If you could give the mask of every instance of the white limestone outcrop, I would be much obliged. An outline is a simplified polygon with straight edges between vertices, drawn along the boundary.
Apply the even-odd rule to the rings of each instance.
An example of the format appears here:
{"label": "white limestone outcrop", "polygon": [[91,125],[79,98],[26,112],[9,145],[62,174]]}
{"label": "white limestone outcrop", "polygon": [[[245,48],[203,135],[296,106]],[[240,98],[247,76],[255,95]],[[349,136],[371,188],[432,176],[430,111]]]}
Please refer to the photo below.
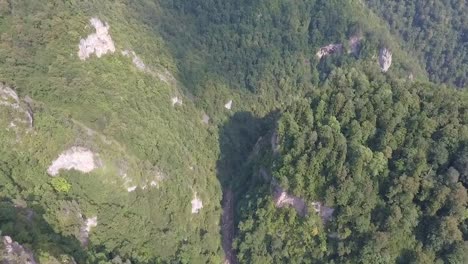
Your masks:
{"label": "white limestone outcrop", "polygon": [[93,152],[86,148],[74,146],[60,154],[58,158],[52,162],[47,171],[48,174],[52,176],[56,176],[60,170],[69,170],[73,169],[84,173],[88,173],[92,171],[98,167],[97,157]]}
{"label": "white limestone outcrop", "polygon": [[224,106],[226,109],[230,110],[232,107],[233,101],[231,100],[227,102]]}
{"label": "white limestone outcrop", "polygon": [[110,53],[114,53],[116,49],[113,41],[109,33],[109,26],[107,23],[103,23],[100,19],[96,18],[91,18],[90,21],[91,25],[95,28],[96,32],[89,35],[85,38],[80,40],[79,46],[78,55],[81,60],[85,60],[89,58],[93,53],[99,58],[103,55]]}
{"label": "white limestone outcrop", "polygon": [[192,214],[196,214],[200,212],[200,211],[203,207],[203,205],[202,200],[198,197],[196,193],[194,193],[194,196],[191,202],[192,209],[191,210]]}
{"label": "white limestone outcrop", "polygon": [[316,56],[320,59],[326,56],[336,53],[341,53],[343,50],[343,45],[341,44],[329,44],[329,45],[322,47],[319,50],[316,54]]}
{"label": "white limestone outcrop", "polygon": [[389,49],[385,48],[382,48],[379,53],[379,62],[381,69],[382,72],[387,72],[389,69],[392,63],[392,53]]}

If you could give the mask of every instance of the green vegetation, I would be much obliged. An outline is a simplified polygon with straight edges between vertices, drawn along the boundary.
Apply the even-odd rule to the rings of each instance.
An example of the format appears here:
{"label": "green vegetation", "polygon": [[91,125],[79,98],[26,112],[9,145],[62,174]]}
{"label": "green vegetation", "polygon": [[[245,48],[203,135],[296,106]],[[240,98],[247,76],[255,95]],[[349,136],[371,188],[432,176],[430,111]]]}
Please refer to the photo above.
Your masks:
{"label": "green vegetation", "polygon": [[71,186],[67,181],[66,179],[59,177],[55,177],[57,178],[52,178],[51,183],[52,187],[58,192],[62,192],[67,193],[70,191],[71,187]]}
{"label": "green vegetation", "polygon": [[[54,231],[76,247],[71,249],[58,240],[49,240],[50,249],[38,239],[30,241],[21,238],[31,236],[25,228],[25,236],[18,236],[19,230],[6,227],[15,224],[16,219],[3,220],[0,227],[4,235],[11,235],[17,242],[30,244],[40,257],[46,253],[57,259],[63,253],[69,253],[80,263],[96,263],[110,260],[116,257],[138,263],[165,261],[182,262],[189,259],[199,262],[221,262],[220,240],[218,227],[221,193],[215,171],[217,152],[216,126],[202,124],[202,113],[187,96],[182,106],[171,107],[171,97],[181,95],[181,90],[135,68],[130,59],[120,54],[122,49],[134,49],[147,65],[171,67],[167,64],[170,58],[160,39],[151,34],[128,13],[126,7],[109,3],[62,1],[12,1],[1,19],[1,33],[0,76],[5,84],[16,89],[21,99],[27,96],[33,98],[34,127],[30,133],[21,128],[5,130],[13,119],[2,115],[0,134],[0,197],[13,207],[18,199],[25,202],[25,206],[41,208],[37,216],[42,217]],[[79,40],[95,30],[88,24],[91,16],[97,16],[110,24],[110,33],[118,49],[115,53],[82,61],[77,56]],[[99,155],[102,166],[88,174],[61,170],[60,177],[51,179],[46,172],[52,161],[72,146],[83,146]],[[87,251],[83,251],[77,239],[80,227],[86,218],[97,216],[98,226],[92,229]],[[199,214],[191,214],[190,202],[195,191],[202,200],[204,207]],[[127,187],[138,186],[134,192],[127,192]],[[157,187],[150,184],[157,181]]]}
{"label": "green vegetation", "polygon": [[[278,157],[270,156],[269,164],[273,176],[284,188],[308,201],[323,201],[328,206],[335,208],[334,219],[323,227],[316,215],[302,219],[293,209],[276,209],[272,201],[270,188],[250,188],[249,198],[244,198],[245,207],[240,208],[239,236],[236,243],[241,263],[366,263],[465,263],[468,259],[466,241],[468,226],[466,215],[468,198],[466,193],[468,122],[466,111],[468,103],[467,93],[423,83],[413,83],[397,81],[385,82],[352,70],[334,72],[323,88],[287,107],[278,122],[278,131],[280,139],[280,153]],[[254,168],[251,173],[255,179],[258,172]],[[269,146],[265,152],[272,152]],[[263,159],[262,164],[268,165]]]}
{"label": "green vegetation", "polygon": [[[13,108],[14,99],[0,97],[0,232],[32,250],[39,263],[109,263],[222,263],[224,256],[220,231],[222,191],[229,188],[235,195],[235,249],[241,263],[353,263],[432,262],[439,260],[454,263],[463,262],[467,232],[466,187],[468,183],[467,93],[428,83],[427,79],[458,84],[467,76],[461,60],[455,79],[435,79],[429,67],[421,67],[409,46],[401,48],[402,39],[394,36],[383,21],[359,1],[329,0],[236,1],[232,0],[50,1],[0,0],[0,88],[12,87],[20,100]],[[335,218],[325,224],[313,212],[304,218],[289,208],[277,209],[272,202],[270,182],[259,174],[260,168],[268,171],[279,184],[290,192],[309,201],[321,201],[335,209]],[[79,41],[95,31],[88,21],[93,16],[107,23],[116,49],[114,53],[81,61],[77,54]],[[56,177],[47,175],[47,169],[59,155],[74,146],[90,149],[96,156],[97,168],[88,173],[62,169]],[[378,61],[379,48],[392,49],[393,63],[388,73],[381,73]],[[343,44],[344,51],[320,59],[315,55],[320,48],[332,43]],[[139,70],[123,52],[133,50],[148,68]],[[280,134],[280,155],[271,152],[270,139],[274,129]],[[199,213],[191,213],[191,201],[195,195],[204,203]],[[352,53],[349,40],[354,37],[363,37]],[[29,128],[24,115],[30,111],[33,117],[33,127]],[[98,225],[86,228],[86,221],[95,217]],[[171,105],[174,97],[182,98],[182,104]],[[231,111],[223,106],[233,99]],[[205,113],[211,118],[207,124],[202,121]]]}
{"label": "green vegetation", "polygon": [[466,44],[468,41],[468,21],[466,18],[468,11],[468,6],[465,1],[440,0],[436,1],[414,0],[401,1],[389,0],[366,0],[367,5],[374,10],[385,19],[391,28],[404,42],[409,51],[415,53],[425,67],[431,80],[438,83],[446,83],[455,85],[464,89],[468,84],[468,47]]}
{"label": "green vegetation", "polygon": [[[379,26],[382,22],[366,8],[352,1],[306,0],[271,1],[197,0],[192,1],[176,0],[174,1],[162,1],[159,9],[155,9],[153,1],[139,1],[132,4],[140,15],[143,23],[156,27],[170,44],[181,71],[181,78],[187,86],[200,95],[208,92],[211,88],[206,86],[206,82],[220,79],[232,88],[246,88],[269,99],[273,94],[276,101],[295,93],[299,90],[316,85],[328,75],[334,68],[351,65],[364,68],[378,67],[376,58],[379,46],[387,46],[394,50],[395,61],[393,75],[406,78],[412,72],[416,78],[425,78],[425,74],[411,56],[402,51],[385,26]],[[320,47],[333,43],[342,43],[348,48],[348,40],[355,35],[363,37],[360,50],[355,54],[345,54],[335,55],[319,61],[316,54]]]}

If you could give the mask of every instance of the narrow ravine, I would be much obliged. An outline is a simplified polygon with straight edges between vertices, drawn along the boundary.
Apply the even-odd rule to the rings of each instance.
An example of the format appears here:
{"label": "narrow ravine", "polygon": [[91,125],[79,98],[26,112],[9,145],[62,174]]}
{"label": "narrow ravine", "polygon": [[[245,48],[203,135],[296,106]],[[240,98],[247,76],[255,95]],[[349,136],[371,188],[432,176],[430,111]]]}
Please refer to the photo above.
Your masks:
{"label": "narrow ravine", "polygon": [[223,192],[223,200],[222,204],[223,206],[222,223],[221,227],[222,239],[222,245],[225,255],[224,264],[236,264],[238,263],[236,255],[234,250],[232,246],[234,238],[234,234],[235,230],[234,225],[234,194],[230,188],[226,188]]}

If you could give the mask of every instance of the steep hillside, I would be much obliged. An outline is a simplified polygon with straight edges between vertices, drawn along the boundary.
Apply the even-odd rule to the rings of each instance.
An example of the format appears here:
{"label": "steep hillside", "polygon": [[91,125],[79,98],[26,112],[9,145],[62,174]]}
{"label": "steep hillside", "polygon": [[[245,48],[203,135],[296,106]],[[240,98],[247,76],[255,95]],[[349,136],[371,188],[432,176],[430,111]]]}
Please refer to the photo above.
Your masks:
{"label": "steep hillside", "polygon": [[[216,127],[202,122],[203,113],[183,91],[171,72],[170,55],[159,38],[129,16],[123,4],[13,1],[3,15],[1,26],[1,93],[2,123],[0,152],[1,160],[1,195],[6,208],[21,208],[34,211],[31,222],[20,224],[13,211],[2,223],[1,232],[37,250],[45,242],[57,247],[56,252],[47,253],[57,259],[61,253],[72,254],[76,261],[83,264],[85,259],[91,263],[119,256],[139,263],[172,260],[182,261],[185,255],[199,262],[219,262],[222,255],[220,250],[219,225],[221,191],[215,172],[217,149]],[[37,222],[51,226],[35,233],[27,227]],[[217,110],[222,111],[228,98],[221,97]],[[38,258],[45,262],[47,251],[38,251]],[[97,217],[95,226],[86,227],[86,221]],[[81,243],[90,250],[77,253]],[[199,201],[195,213],[192,207],[192,200]],[[29,124],[29,110],[34,121]],[[53,229],[58,235],[48,236]],[[70,241],[61,246],[63,240]]]}
{"label": "steep hillside", "polygon": [[238,210],[240,215],[239,232],[235,245],[240,263],[462,263],[468,260],[466,239],[468,230],[467,191],[468,181],[467,160],[468,120],[466,114],[468,105],[467,94],[422,83],[412,84],[398,81],[387,83],[367,77],[354,70],[344,71],[336,71],[321,91],[288,106],[279,119],[275,133],[266,135],[255,160],[249,162],[251,176],[246,194],[242,196]]}
{"label": "steep hillside", "polygon": [[[295,128],[314,139],[308,116],[318,106],[331,108],[323,113],[324,134],[340,135],[340,147],[345,148],[355,121],[368,129],[359,144],[349,148],[358,152],[365,147],[382,154],[391,166],[376,169],[388,179],[397,179],[406,165],[390,155],[400,152],[405,130],[390,138],[397,124],[387,130],[383,123],[414,115],[422,120],[404,120],[409,129],[427,120],[428,124],[421,136],[425,152],[433,143],[428,137],[448,139],[446,145],[441,146],[424,168],[441,175],[457,153],[464,157],[466,93],[440,89],[426,83],[428,76],[410,51],[400,47],[400,39],[392,35],[383,21],[359,1],[329,0],[248,1],[220,0],[62,1],[0,0],[0,234],[5,242],[0,247],[0,255],[15,258],[32,258],[39,263],[227,263],[272,261],[299,262],[309,255],[288,251],[291,259],[269,256],[253,257],[271,241],[261,236],[262,232],[287,229],[294,235],[285,250],[292,250],[308,227],[313,228],[304,245],[314,261],[330,260],[335,256],[356,258],[362,252],[355,249],[357,240],[368,242],[390,207],[384,197],[377,201],[383,213],[372,219],[376,206],[367,208],[364,221],[350,214],[348,222],[377,221],[353,234],[348,245],[327,241],[327,234],[348,234],[352,228],[328,216],[334,211],[339,220],[349,202],[328,190],[343,187],[332,180],[341,167],[317,167],[330,177],[322,181],[315,170],[311,180],[303,169],[300,153],[282,141],[295,136]],[[429,257],[448,259],[448,252],[459,250],[460,234],[452,227],[456,224],[463,228],[460,212],[461,200],[455,212],[427,216],[424,221],[449,217],[453,240],[430,250]],[[272,135],[280,115],[279,148],[270,153],[263,147],[276,140]],[[307,117],[302,119],[290,114],[297,124],[288,127],[288,114],[298,105]],[[449,200],[459,183],[448,184],[439,201]],[[417,237],[397,249],[413,250],[421,239]],[[464,180],[464,160],[460,158],[454,166]],[[286,208],[293,206],[306,218],[297,217]],[[330,232],[326,233],[321,219],[330,219]],[[439,131],[445,127],[455,135],[453,139]],[[270,202],[270,187],[275,192],[275,203]],[[442,181],[428,187],[430,195]],[[281,247],[278,240],[267,252]],[[343,162],[352,158],[340,153]],[[307,208],[308,201],[315,201],[313,208]],[[17,252],[8,252],[12,245],[18,248]],[[321,145],[334,144],[325,138]],[[255,214],[262,215],[257,220],[249,219]],[[253,241],[249,232],[260,236]],[[293,159],[283,159],[290,151]],[[309,153],[316,145],[307,145]],[[285,222],[284,214],[293,218]],[[276,212],[275,204],[284,209]],[[262,219],[278,215],[278,219]]]}
{"label": "steep hillside", "polygon": [[366,0],[367,5],[384,19],[395,33],[403,40],[407,48],[414,50],[417,55],[429,74],[430,79],[435,82],[452,84],[462,88],[468,86],[468,78],[467,74],[468,70],[468,18],[467,20],[468,6],[465,0],[458,1],[444,0],[436,1],[412,0],[410,1]]}
{"label": "steep hillside", "polygon": [[[210,88],[206,86],[207,78],[221,81],[231,88],[245,88],[268,97],[273,93],[277,94],[275,100],[289,96],[301,89],[306,89],[323,81],[333,68],[352,65],[368,70],[372,69],[379,70],[378,57],[380,48],[388,48],[393,51],[394,61],[392,70],[389,74],[405,78],[412,74],[417,78],[425,78],[425,74],[409,53],[404,53],[390,34],[382,21],[357,1],[329,1],[321,0],[281,1],[277,0],[268,2],[204,0],[187,1],[177,0],[175,1],[161,1],[159,5],[151,1],[138,1],[131,5],[141,17],[145,24],[157,29],[170,44],[178,64],[182,79],[198,93],[207,93]],[[321,48],[330,44],[344,45],[333,54],[320,58],[317,54]],[[203,86],[203,91],[197,91]]]}

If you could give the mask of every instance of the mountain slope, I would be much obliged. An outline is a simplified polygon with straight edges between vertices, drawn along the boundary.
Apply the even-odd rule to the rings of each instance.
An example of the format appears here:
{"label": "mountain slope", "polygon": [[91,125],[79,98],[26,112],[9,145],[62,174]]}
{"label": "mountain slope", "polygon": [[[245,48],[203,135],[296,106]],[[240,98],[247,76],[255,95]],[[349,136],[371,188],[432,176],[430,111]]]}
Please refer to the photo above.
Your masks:
{"label": "mountain slope", "polygon": [[[434,263],[438,262],[455,263],[466,263],[467,208],[467,176],[466,163],[468,132],[468,120],[466,116],[468,102],[466,93],[421,83],[412,84],[399,82],[384,83],[367,77],[354,70],[335,72],[321,91],[295,103],[285,109],[277,124],[278,145],[272,147],[269,135],[256,160],[249,163],[251,176],[247,194],[241,197],[239,232],[235,245],[241,263]],[[283,196],[277,197],[277,185],[281,186]],[[266,171],[271,171],[272,180],[265,176]],[[305,209],[299,207],[306,202]]]}
{"label": "mountain slope", "polygon": [[[178,263],[221,263],[224,258],[223,248],[233,259],[238,252],[240,260],[251,261],[242,245],[248,245],[245,220],[252,214],[274,210],[267,196],[269,185],[252,173],[252,167],[269,166],[271,155],[261,150],[259,137],[273,130],[278,114],[306,98],[320,98],[336,87],[345,91],[335,99],[338,105],[352,100],[347,97],[373,84],[369,98],[378,93],[378,86],[391,90],[415,89],[412,83],[422,81],[421,86],[435,92],[439,88],[425,83],[427,75],[410,53],[400,47],[399,39],[393,36],[381,20],[358,1],[271,1],[267,2],[202,0],[119,1],[37,1],[13,0],[0,2],[0,211],[0,231],[32,251],[39,263]],[[312,226],[321,236],[308,236],[308,248],[316,261],[332,259],[331,255],[323,255],[323,247],[330,247],[319,217],[312,216],[304,220],[278,223],[274,230],[291,229],[298,243],[302,230]],[[299,182],[309,180],[301,174],[293,191],[295,195],[324,202],[328,182],[320,182],[304,191]],[[384,73],[378,57],[385,50],[394,55],[390,67]],[[358,101],[355,108],[345,109],[353,119],[369,114]],[[453,111],[449,124],[464,128],[464,115],[446,106]],[[467,98],[452,91],[446,93],[463,107]],[[425,93],[417,100],[447,107]],[[234,250],[227,248],[239,229],[241,233]],[[232,210],[232,217],[222,217],[222,203]],[[289,188],[284,177],[273,175],[282,188]],[[244,197],[248,189],[250,197],[263,197],[258,204]],[[320,57],[316,55],[331,44],[331,53]],[[299,120],[297,126],[305,126],[309,120]],[[261,221],[250,227],[255,232]],[[461,145],[462,137],[451,144]],[[222,229],[227,221],[229,234]],[[295,252],[290,258],[300,261]],[[266,154],[259,159],[254,152]]]}
{"label": "mountain slope", "polygon": [[468,12],[468,6],[465,1],[391,1],[367,0],[366,2],[369,7],[384,18],[393,31],[397,33],[404,42],[407,47],[415,51],[429,74],[431,81],[452,84],[462,88],[467,86],[468,58],[468,19],[465,17]]}
{"label": "mountain slope", "polygon": [[[126,10],[115,6],[111,9],[113,20],[103,15],[96,17],[109,25],[109,33],[115,45],[115,51],[104,54],[99,58],[94,54],[82,61],[78,55],[80,41],[97,31],[89,22],[97,7],[104,10],[111,4],[70,3],[17,1],[11,3],[9,15],[2,17],[2,58],[1,77],[6,86],[15,89],[23,105],[26,97],[32,98],[31,108],[34,113],[34,128],[27,130],[22,128],[2,130],[2,178],[11,179],[2,184],[2,196],[9,200],[18,199],[25,201],[28,207],[37,204],[45,219],[58,234],[78,240],[80,227],[86,219],[97,215],[97,227],[92,228],[90,240],[91,252],[73,256],[80,262],[100,254],[106,259],[112,255],[139,262],[182,258],[183,254],[198,255],[202,263],[220,255],[218,228],[220,189],[215,173],[216,138],[210,135],[214,128],[202,123],[203,112],[196,109],[188,97],[184,96],[177,83],[171,81],[171,74],[165,71],[162,62],[169,57],[162,55],[156,59],[143,59],[149,71],[139,70],[122,51],[133,50],[142,58],[146,52],[165,53],[158,38],[145,35],[144,26],[130,19],[123,23],[116,14]],[[87,174],[63,170],[57,175],[72,187],[56,190],[57,181],[47,175],[47,169],[60,154],[74,146],[90,149],[100,160],[100,167]],[[195,196],[203,201],[203,209],[197,214],[191,214],[191,202]],[[16,118],[7,115],[1,124],[6,127]],[[4,234],[17,234],[14,228],[1,227]],[[182,104],[171,105],[173,97],[180,97]],[[26,242],[40,246],[41,237]],[[77,212],[72,218],[64,218],[69,211]],[[159,74],[165,74],[168,78],[161,78]],[[140,42],[148,46],[135,45]]]}

